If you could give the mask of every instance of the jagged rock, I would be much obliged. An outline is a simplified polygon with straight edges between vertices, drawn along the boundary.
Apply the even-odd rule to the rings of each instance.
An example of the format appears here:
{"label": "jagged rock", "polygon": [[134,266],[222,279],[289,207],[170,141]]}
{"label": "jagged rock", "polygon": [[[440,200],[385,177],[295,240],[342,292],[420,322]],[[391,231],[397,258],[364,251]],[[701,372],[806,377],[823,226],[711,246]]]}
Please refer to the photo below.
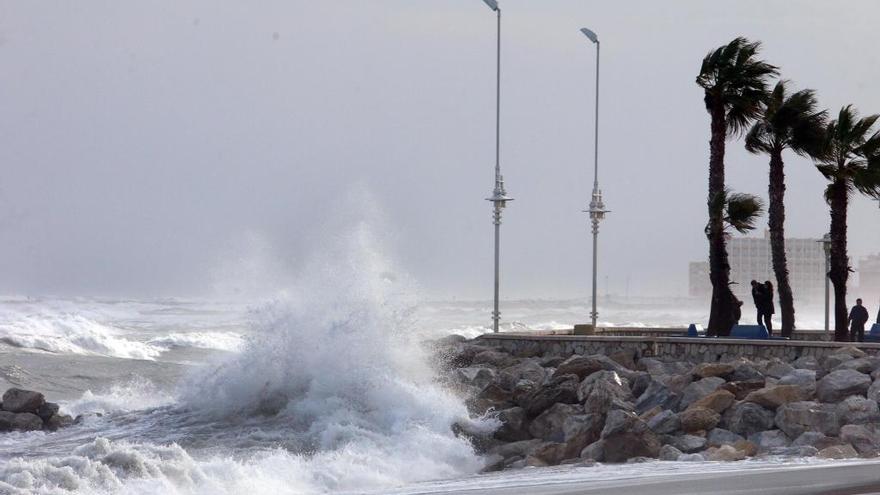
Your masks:
{"label": "jagged rock", "polygon": [[836,414],[836,409],[834,405],[826,404],[810,401],[788,403],[777,408],[775,418],[775,424],[791,438],[796,438],[806,431],[817,431],[827,435],[836,435],[839,429],[839,421]]}
{"label": "jagged rock", "polygon": [[769,409],[775,409],[786,403],[804,401],[809,399],[811,395],[797,385],[776,385],[754,391],[747,395],[744,400],[748,402],[753,402]]}
{"label": "jagged rock", "polygon": [[577,375],[569,374],[555,377],[546,384],[540,387],[529,395],[523,406],[528,416],[535,417],[556,403],[573,404],[578,402],[577,389],[579,382]]}
{"label": "jagged rock", "polygon": [[685,434],[686,435],[674,436],[668,436],[664,438],[665,443],[673,446],[677,449],[685,453],[691,453],[703,450],[707,445],[707,438],[695,435]]}
{"label": "jagged rock", "polygon": [[638,372],[631,381],[630,385],[632,394],[634,398],[638,398],[646,391],[652,380],[651,375],[645,372]]}
{"label": "jagged rock", "polygon": [[528,431],[528,422],[525,411],[522,407],[513,407],[498,412],[497,417],[503,424],[495,431],[494,435],[496,439],[507,442],[514,442],[528,439],[532,437]]}
{"label": "jagged rock", "polygon": [[550,356],[546,356],[540,359],[539,362],[540,365],[545,368],[557,368],[560,364],[564,362],[566,358],[560,356],[552,355]]}
{"label": "jagged rock", "polygon": [[531,397],[539,388],[539,385],[528,380],[520,380],[513,388],[512,393],[513,401],[515,405],[525,408],[528,404]]}
{"label": "jagged rock", "polygon": [[683,453],[672,445],[667,444],[661,447],[658,456],[659,460],[664,461],[677,461],[678,459]]}
{"label": "jagged rock", "polygon": [[490,454],[498,454],[505,458],[524,457],[544,442],[538,439],[532,439],[502,444],[497,446],[496,446],[489,451]]}
{"label": "jagged rock", "polygon": [[72,425],[74,421],[72,417],[68,415],[58,414],[53,414],[44,424],[46,429],[50,431],[55,431],[61,428],[66,427]]}
{"label": "jagged rock", "polygon": [[840,444],[840,440],[834,437],[827,436],[820,432],[806,431],[793,441],[791,445],[796,447],[805,446],[811,446],[816,448],[821,451],[826,448]]}
{"label": "jagged rock", "polygon": [[863,351],[854,345],[839,349],[835,354],[845,354],[850,356],[853,358],[862,358],[868,355]]}
{"label": "jagged rock", "polygon": [[725,378],[731,375],[734,371],[734,366],[728,363],[702,363],[696,365],[691,373],[699,378],[718,377]]}
{"label": "jagged rock", "polygon": [[715,427],[720,422],[721,416],[716,412],[710,409],[703,407],[693,407],[693,406],[678,414],[681,425],[681,429],[686,432],[708,431]]}
{"label": "jagged rock", "polygon": [[624,367],[630,370],[636,370],[637,367],[635,361],[635,351],[623,349],[612,353],[608,356],[611,360]]}
{"label": "jagged rock", "polygon": [[702,454],[698,453],[693,453],[691,454],[683,454],[678,457],[677,462],[704,462],[706,459]]}
{"label": "jagged rock", "polygon": [[681,409],[685,409],[692,403],[708,395],[716,390],[725,383],[724,378],[714,377],[708,377],[692,383],[684,389],[679,407]]}
{"label": "jagged rock", "polygon": [[606,462],[624,462],[630,458],[642,456],[657,458],[661,445],[655,434],[635,414],[620,410],[612,410],[608,415],[605,426],[601,434],[601,438],[604,442],[604,458]]}
{"label": "jagged rock", "polygon": [[857,371],[851,370],[837,370],[830,373],[822,378],[817,384],[817,388],[816,392],[818,399],[822,402],[836,403],[851,395],[860,395],[864,396],[871,384],[871,379],[866,375]]}
{"label": "jagged rock", "polygon": [[736,443],[736,442],[744,440],[744,437],[725,429],[719,428],[714,428],[707,433],[707,445],[712,446],[731,445]]}
{"label": "jagged rock", "polygon": [[678,415],[670,410],[664,410],[647,421],[648,427],[657,434],[670,434],[680,429],[681,425]]}
{"label": "jagged rock", "polygon": [[869,388],[867,392],[867,397],[868,399],[880,402],[880,380],[875,380]]}
{"label": "jagged rock", "polygon": [[747,457],[746,453],[730,445],[723,445],[719,447],[712,447],[705,452],[705,458],[710,461],[722,461],[726,462],[739,461],[744,459]]}
{"label": "jagged rock", "polygon": [[876,360],[868,357],[864,357],[860,358],[857,358],[843,362],[832,370],[833,371],[847,369],[857,371],[861,373],[870,375],[876,368]]}
{"label": "jagged rock", "polygon": [[748,457],[752,457],[758,454],[758,446],[754,443],[748,440],[741,440],[734,443],[733,447],[740,451],[744,452]]}
{"label": "jagged rock", "polygon": [[689,364],[681,362],[665,362],[655,358],[644,358],[639,361],[639,365],[644,367],[644,368],[652,377],[689,374],[691,370],[692,366]]}
{"label": "jagged rock", "polygon": [[777,359],[768,363],[765,369],[765,376],[774,378],[778,379],[794,371],[794,367],[787,363]]}
{"label": "jagged rock", "polygon": [[825,357],[822,363],[824,369],[829,371],[833,370],[842,364],[857,358],[862,358],[866,356],[864,352],[854,347],[849,347],[847,348],[841,349],[836,352],[835,353]]}
{"label": "jagged rock", "polygon": [[513,394],[511,390],[504,389],[498,383],[490,383],[477,394],[476,398],[485,400],[494,405],[501,404],[512,403],[513,399]]}
{"label": "jagged rock", "polygon": [[604,414],[613,409],[633,409],[632,402],[633,398],[631,394],[628,381],[616,372],[603,370],[595,373],[586,378],[580,383],[577,393],[578,399],[584,402],[584,410],[588,413],[597,413]]}
{"label": "jagged rock", "polygon": [[814,457],[818,455],[819,451],[815,447],[809,446],[788,446],[786,447],[774,447],[767,450],[768,455],[783,456],[787,456],[803,458],[808,457]]}
{"label": "jagged rock", "polygon": [[719,413],[723,413],[728,408],[735,402],[735,398],[734,394],[726,390],[719,389],[700,399],[692,403],[689,407],[703,407]]}
{"label": "jagged rock", "polygon": [[877,402],[860,396],[850,396],[838,404],[836,410],[837,415],[840,424],[863,424],[880,422],[880,409]]}
{"label": "jagged rock", "polygon": [[604,426],[604,416],[597,414],[574,415],[567,417],[563,422],[563,426],[564,442],[569,446],[568,451],[571,456],[577,456],[581,450],[599,439]]}
{"label": "jagged rock", "polygon": [[567,446],[563,443],[547,442],[536,447],[529,456],[540,460],[547,465],[557,465],[564,460],[568,458],[567,453]]}
{"label": "jagged rock", "polygon": [[815,393],[816,387],[816,374],[815,370],[803,369],[796,369],[779,379],[776,385],[793,385],[798,386],[811,395]]}
{"label": "jagged rock", "polygon": [[655,416],[663,412],[663,408],[657,406],[641,414],[639,414],[639,418],[647,423]]}
{"label": "jagged rock", "polygon": [[4,411],[15,413],[36,413],[45,403],[45,399],[42,393],[15,388],[10,388],[2,395],[2,407]]}
{"label": "jagged rock", "polygon": [[724,415],[724,423],[727,429],[741,435],[746,436],[761,431],[772,429],[774,424],[774,413],[757,404],[750,402],[741,402],[736,404],[727,410]]}
{"label": "jagged rock", "polygon": [[14,413],[7,411],[0,411],[0,432],[5,431],[34,431],[43,429],[43,421],[35,414],[27,412],[21,413]]}
{"label": "jagged rock", "polygon": [[743,381],[729,382],[722,385],[720,389],[729,391],[734,394],[736,400],[742,400],[752,391],[764,388],[765,384],[765,380],[762,378],[759,380]]}
{"label": "jagged rock", "polygon": [[602,363],[591,356],[574,355],[567,359],[557,366],[554,376],[559,376],[567,374],[573,374],[578,376],[579,381],[594,373],[605,369]]}
{"label": "jagged rock", "polygon": [[664,409],[676,409],[679,402],[680,397],[660,382],[655,380],[651,382],[643,394],[638,399],[635,404],[635,410],[641,414],[655,407],[659,406]]}
{"label": "jagged rock", "polygon": [[734,365],[734,372],[730,375],[729,380],[733,382],[737,382],[764,381],[764,374],[759,371],[754,365],[753,363],[745,362],[741,362]]}
{"label": "jagged rock", "polygon": [[839,437],[841,441],[851,444],[860,455],[864,457],[874,457],[880,454],[880,434],[873,425],[846,425],[841,428]]}
{"label": "jagged rock", "polygon": [[503,457],[499,455],[495,454],[491,454],[483,457],[483,468],[479,471],[482,473],[489,473],[503,470],[506,464],[507,460]]}
{"label": "jagged rock", "polygon": [[577,415],[581,412],[579,406],[561,403],[556,403],[531,421],[528,430],[532,437],[541,439],[548,442],[564,442],[565,437],[563,429],[563,423],[566,418]]}
{"label": "jagged rock", "polygon": [[478,354],[485,351],[491,350],[490,348],[483,346],[465,342],[461,344],[451,346],[439,353],[440,358],[449,366],[457,368],[461,368],[470,367],[473,363],[474,357]]}
{"label": "jagged rock", "polygon": [[528,359],[503,369],[497,373],[496,381],[503,389],[512,390],[522,380],[527,380],[534,383],[543,383],[547,377],[548,373],[546,369],[539,364],[536,360]]}
{"label": "jagged rock", "polygon": [[818,457],[825,459],[834,459],[838,460],[843,459],[847,459],[859,457],[858,453],[850,444],[840,445],[830,446],[818,451]]}
{"label": "jagged rock", "polygon": [[58,404],[49,402],[47,402],[40,406],[37,411],[36,414],[45,422],[49,421],[50,418],[58,413],[60,408]]}
{"label": "jagged rock", "polygon": [[758,446],[759,452],[766,452],[773,448],[782,447],[787,447],[790,445],[791,441],[783,431],[777,429],[759,432],[749,435],[748,440]]}
{"label": "jagged rock", "polygon": [[516,363],[516,358],[507,353],[496,350],[486,350],[476,354],[472,360],[472,364],[477,365],[489,365],[498,368],[505,368]]}
{"label": "jagged rock", "polygon": [[796,369],[802,369],[809,370],[818,371],[822,369],[822,367],[816,358],[812,356],[803,356],[793,361],[792,366]]}
{"label": "jagged rock", "polygon": [[591,444],[586,447],[581,451],[580,458],[586,460],[591,460],[597,462],[605,462],[604,447],[605,443],[604,440],[599,440]]}

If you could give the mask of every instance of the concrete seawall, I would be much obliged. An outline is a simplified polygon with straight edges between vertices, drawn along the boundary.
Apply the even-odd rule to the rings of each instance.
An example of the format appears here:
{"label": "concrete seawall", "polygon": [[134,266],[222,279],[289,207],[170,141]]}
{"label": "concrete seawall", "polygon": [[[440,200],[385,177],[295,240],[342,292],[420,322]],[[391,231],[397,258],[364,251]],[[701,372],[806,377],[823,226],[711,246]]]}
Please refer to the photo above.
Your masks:
{"label": "concrete seawall", "polygon": [[501,348],[512,354],[524,356],[535,355],[569,355],[610,354],[621,351],[633,354],[637,359],[643,357],[654,357],[693,362],[710,362],[731,360],[738,357],[757,358],[778,358],[789,362],[804,356],[811,356],[820,359],[845,347],[856,346],[868,354],[880,354],[880,343],[866,343],[858,344],[824,341],[723,339],[673,337],[650,335],[593,335],[589,336],[571,335],[544,335],[524,333],[483,334],[479,339],[489,345]]}

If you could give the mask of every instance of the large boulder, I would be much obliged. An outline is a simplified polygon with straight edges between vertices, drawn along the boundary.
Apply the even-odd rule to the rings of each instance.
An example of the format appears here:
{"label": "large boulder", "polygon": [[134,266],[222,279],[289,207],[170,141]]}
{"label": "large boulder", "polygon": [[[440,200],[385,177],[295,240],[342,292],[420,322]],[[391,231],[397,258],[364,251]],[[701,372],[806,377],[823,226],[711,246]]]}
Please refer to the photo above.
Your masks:
{"label": "large boulder", "polygon": [[668,362],[662,361],[656,358],[642,358],[639,362],[639,366],[644,368],[652,377],[666,376],[670,376],[688,374],[691,372],[692,366],[686,363],[677,361],[672,361]]}
{"label": "large boulder", "polygon": [[477,365],[485,365],[497,368],[504,368],[512,365],[516,363],[517,359],[505,352],[492,349],[480,352],[475,355],[472,361],[472,364]]}
{"label": "large boulder", "polygon": [[648,428],[647,424],[632,413],[620,410],[612,410],[608,415],[601,437],[603,444],[604,458],[605,462],[620,463],[635,457],[646,457],[657,458],[661,446],[660,441],[654,433]]}
{"label": "large boulder", "polygon": [[670,410],[664,410],[650,418],[647,422],[648,427],[657,434],[670,434],[681,429],[681,424],[678,415]]}
{"label": "large boulder", "polygon": [[734,365],[727,363],[700,363],[695,366],[692,372],[694,375],[700,378],[715,377],[728,378],[734,371]]}
{"label": "large boulder", "polygon": [[584,412],[605,414],[612,409],[633,409],[632,403],[633,399],[628,381],[616,372],[603,370],[595,373],[584,379],[578,387],[577,393],[579,401],[584,402]]}
{"label": "large boulder", "polygon": [[822,370],[822,366],[816,358],[812,356],[802,356],[791,363],[794,368],[797,369],[817,371]]}
{"label": "large boulder", "polygon": [[870,375],[877,367],[877,362],[875,358],[871,357],[864,357],[860,358],[857,358],[850,360],[844,362],[835,367],[833,371],[847,369],[857,371],[861,373]]}
{"label": "large boulder", "polygon": [[49,419],[45,421],[45,428],[51,431],[54,431],[60,428],[69,426],[74,423],[74,418],[68,415],[58,414],[53,414]]}
{"label": "large boulder", "polygon": [[524,380],[539,384],[544,382],[549,372],[536,360],[532,359],[525,359],[513,365],[505,368],[498,372],[496,380],[500,386],[511,391],[519,381]]}
{"label": "large boulder", "polygon": [[735,433],[745,436],[762,431],[772,429],[774,425],[774,413],[755,403],[743,401],[734,405],[725,412],[723,422],[727,429]]}
{"label": "large boulder", "polygon": [[716,411],[703,407],[690,407],[679,414],[679,419],[681,423],[681,429],[686,432],[708,431],[714,428],[720,422],[721,416]]}
{"label": "large boulder", "polygon": [[725,379],[718,377],[707,377],[699,380],[690,384],[684,389],[679,407],[681,409],[685,409],[694,402],[712,393],[725,383]]}
{"label": "large boulder", "polygon": [[734,404],[736,400],[734,394],[726,390],[719,389],[700,399],[694,402],[690,406],[690,408],[697,407],[703,407],[719,413],[723,413],[727,409]]}
{"label": "large boulder", "polygon": [[494,369],[484,366],[471,366],[467,367],[455,369],[454,376],[455,381],[475,388],[481,390],[491,383],[495,378],[496,373]]}
{"label": "large boulder", "polygon": [[790,373],[780,378],[776,385],[794,385],[798,386],[811,395],[815,393],[817,381],[816,371],[809,369],[795,369]]}
{"label": "large boulder", "polygon": [[819,451],[817,457],[824,459],[830,459],[839,460],[859,457],[859,453],[849,444],[845,444],[843,445],[836,445],[827,447]]}
{"label": "large boulder", "polygon": [[854,370],[844,369],[830,372],[817,383],[817,389],[816,393],[818,398],[821,402],[834,403],[838,402],[852,395],[860,395],[864,396],[871,384],[871,380],[869,376]]}
{"label": "large boulder", "polygon": [[496,454],[507,459],[517,457],[524,457],[544,442],[538,439],[532,439],[506,443],[496,446],[489,451],[489,454]]}
{"label": "large boulder", "polygon": [[45,399],[42,393],[15,388],[10,388],[2,395],[2,410],[14,413],[32,413],[36,414],[45,403]]}
{"label": "large boulder", "polygon": [[680,400],[680,396],[672,391],[660,382],[655,380],[650,383],[647,388],[639,397],[635,404],[635,410],[640,414],[644,413],[658,406],[664,409],[676,409]]}
{"label": "large boulder", "polygon": [[573,355],[557,366],[554,376],[559,376],[567,374],[573,374],[578,376],[581,380],[594,373],[605,369],[603,363],[591,356]]}
{"label": "large boulder", "polygon": [[707,445],[707,439],[704,437],[696,435],[685,434],[678,436],[668,436],[663,438],[664,442],[675,447],[678,450],[684,453],[694,453],[705,449]]}
{"label": "large boulder", "polygon": [[578,402],[577,388],[579,384],[578,376],[573,374],[568,374],[555,377],[544,385],[539,387],[530,394],[527,397],[521,405],[525,410],[528,416],[534,417],[546,410],[556,403],[573,404]]}
{"label": "large boulder", "polygon": [[787,447],[791,444],[791,440],[786,435],[783,431],[777,429],[760,432],[757,432],[749,435],[748,440],[752,442],[758,446],[759,452],[767,452],[774,448],[783,447]]}
{"label": "large boulder", "polygon": [[494,433],[494,437],[499,440],[506,442],[513,442],[530,439],[531,436],[528,430],[528,421],[525,411],[522,407],[513,407],[498,412],[496,417],[502,424]]}
{"label": "large boulder", "polygon": [[605,441],[600,439],[584,448],[580,454],[580,458],[586,461],[605,462],[605,455],[604,451],[605,445]]}
{"label": "large boulder", "polygon": [[880,422],[880,410],[876,401],[859,396],[851,396],[837,404],[836,412],[840,425],[851,424],[858,424],[875,423]]}
{"label": "large boulder", "polygon": [[744,440],[744,437],[725,429],[719,428],[714,428],[707,433],[707,444],[710,446],[732,445],[739,441]]}
{"label": "large boulder", "polygon": [[784,404],[792,402],[796,402],[808,400],[812,394],[797,385],[775,385],[754,391],[748,394],[744,400],[748,402],[753,402],[769,409],[775,409]]}
{"label": "large boulder", "polygon": [[565,437],[563,427],[564,421],[571,416],[575,416],[581,413],[580,408],[575,405],[560,403],[556,403],[531,421],[528,430],[532,437],[541,439],[548,442],[564,442]]}
{"label": "large boulder", "polygon": [[821,451],[825,448],[841,444],[841,441],[837,438],[827,436],[820,432],[810,431],[806,431],[796,438],[791,445],[796,447],[803,446],[811,446]]}
{"label": "large boulder", "polygon": [[677,461],[679,457],[684,453],[668,443],[667,444],[662,446],[659,452],[658,458],[662,461]]}
{"label": "large boulder", "polygon": [[704,453],[706,460],[720,462],[718,461],[727,462],[738,461],[743,460],[747,457],[746,452],[737,449],[733,446],[729,445],[723,445],[718,447],[713,447],[709,449]]}
{"label": "large boulder", "polygon": [[730,375],[729,380],[734,382],[747,381],[763,381],[765,377],[763,373],[757,369],[754,363],[744,360],[734,363],[734,372]]}
{"label": "large boulder", "polygon": [[839,429],[839,421],[836,414],[836,409],[834,405],[808,401],[789,403],[781,406],[777,409],[775,417],[775,424],[791,438],[796,438],[807,431],[814,431],[829,435],[836,435]]}
{"label": "large boulder", "polygon": [[791,365],[778,359],[773,359],[768,362],[764,368],[764,372],[765,376],[778,379],[792,372],[795,368]]}
{"label": "large boulder", "polygon": [[55,403],[46,402],[39,408],[36,413],[44,422],[48,422],[50,418],[58,413],[60,409],[59,405]]}
{"label": "large boulder", "polygon": [[880,380],[875,380],[868,389],[867,394],[868,399],[880,402]]}
{"label": "large boulder", "polygon": [[736,400],[742,400],[751,392],[765,387],[765,380],[763,377],[759,380],[739,381],[729,382],[722,385],[720,388],[730,392],[735,396]]}
{"label": "large boulder", "polygon": [[839,437],[842,442],[851,444],[862,457],[876,457],[880,452],[880,432],[872,425],[846,425],[841,428]]}
{"label": "large boulder", "polygon": [[27,412],[21,413],[14,413],[7,411],[0,411],[0,431],[35,431],[43,429],[44,423],[36,414]]}

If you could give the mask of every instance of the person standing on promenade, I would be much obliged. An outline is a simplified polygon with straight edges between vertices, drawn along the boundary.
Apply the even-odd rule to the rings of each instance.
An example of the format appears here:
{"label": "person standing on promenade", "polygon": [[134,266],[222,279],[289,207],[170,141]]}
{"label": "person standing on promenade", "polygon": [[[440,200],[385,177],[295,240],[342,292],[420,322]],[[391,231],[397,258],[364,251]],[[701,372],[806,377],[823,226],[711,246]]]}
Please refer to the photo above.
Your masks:
{"label": "person standing on promenade", "polygon": [[757,323],[759,326],[764,324],[764,320],[766,313],[766,303],[765,286],[752,279],[751,284],[752,289],[751,292],[757,313]]}
{"label": "person standing on promenade", "polygon": [[864,342],[864,328],[866,323],[869,319],[869,315],[867,309],[862,304],[862,299],[856,299],[856,305],[851,310],[848,320],[851,324],[850,335],[850,342]]}
{"label": "person standing on promenade", "polygon": [[772,315],[775,314],[774,291],[773,285],[770,280],[764,282],[764,295],[765,299],[764,304],[764,323],[769,335],[772,335]]}

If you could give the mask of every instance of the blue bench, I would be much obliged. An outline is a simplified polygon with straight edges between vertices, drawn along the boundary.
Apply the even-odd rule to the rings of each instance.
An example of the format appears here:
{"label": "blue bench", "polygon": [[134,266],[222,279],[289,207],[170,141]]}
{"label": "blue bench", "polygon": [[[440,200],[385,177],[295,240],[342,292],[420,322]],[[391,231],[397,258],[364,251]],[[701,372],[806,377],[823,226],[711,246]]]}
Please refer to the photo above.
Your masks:
{"label": "blue bench", "polygon": [[872,326],[869,333],[865,337],[865,342],[880,342],[880,324],[875,323]]}

